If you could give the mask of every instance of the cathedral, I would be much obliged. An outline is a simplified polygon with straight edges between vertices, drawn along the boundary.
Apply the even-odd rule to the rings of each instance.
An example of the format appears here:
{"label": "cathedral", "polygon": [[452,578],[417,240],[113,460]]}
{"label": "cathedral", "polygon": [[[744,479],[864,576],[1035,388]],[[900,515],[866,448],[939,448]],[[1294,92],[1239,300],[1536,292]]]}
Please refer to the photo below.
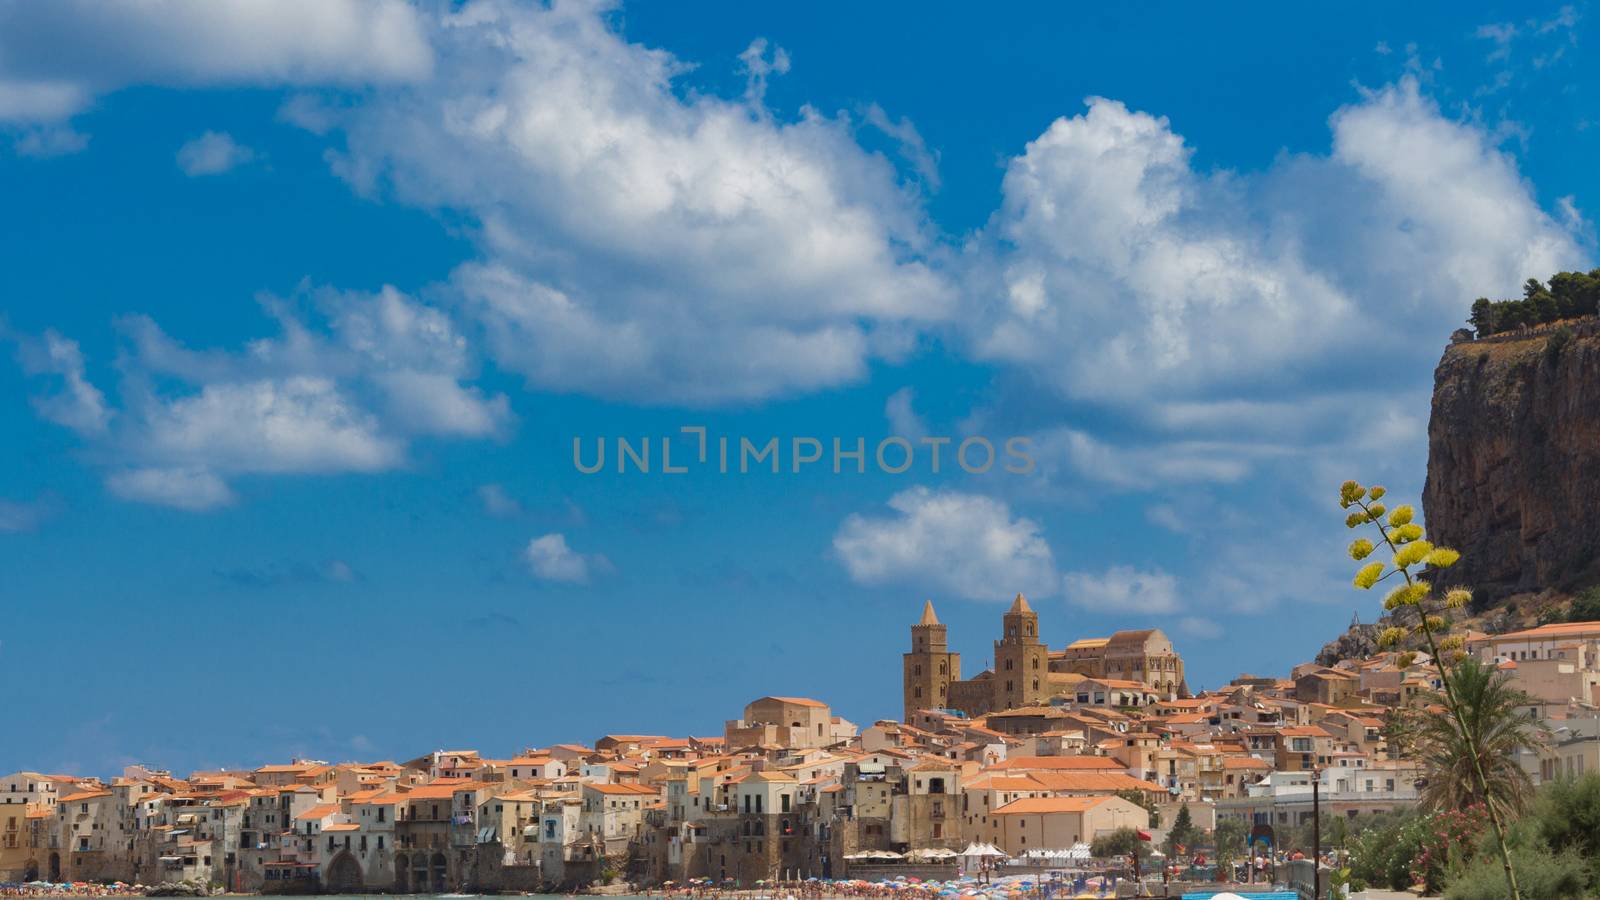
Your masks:
{"label": "cathedral", "polygon": [[964,681],[961,676],[960,654],[949,650],[947,627],[938,620],[931,601],[926,602],[920,620],[911,626],[911,651],[903,656],[904,721],[911,721],[918,710],[936,709],[955,710],[973,717],[1016,708],[1049,704],[1054,697],[1074,695],[1084,681],[1135,682],[1168,697],[1188,697],[1182,661],[1165,635],[1157,629],[1117,632],[1108,638],[1079,639],[1060,651],[1053,651],[1039,638],[1038,615],[1020,593],[1003,616],[1001,638],[994,642],[994,667]]}

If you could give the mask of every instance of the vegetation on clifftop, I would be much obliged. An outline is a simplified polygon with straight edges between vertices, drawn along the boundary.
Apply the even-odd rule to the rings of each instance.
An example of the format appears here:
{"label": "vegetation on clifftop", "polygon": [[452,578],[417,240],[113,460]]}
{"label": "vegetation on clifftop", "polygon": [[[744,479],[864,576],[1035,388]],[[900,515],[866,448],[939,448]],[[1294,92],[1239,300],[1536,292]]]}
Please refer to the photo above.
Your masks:
{"label": "vegetation on clifftop", "polygon": [[1468,322],[1480,338],[1517,329],[1600,312],[1600,268],[1587,272],[1561,272],[1551,276],[1547,285],[1532,277],[1524,283],[1522,298],[1493,301],[1487,298],[1478,298],[1472,305]]}

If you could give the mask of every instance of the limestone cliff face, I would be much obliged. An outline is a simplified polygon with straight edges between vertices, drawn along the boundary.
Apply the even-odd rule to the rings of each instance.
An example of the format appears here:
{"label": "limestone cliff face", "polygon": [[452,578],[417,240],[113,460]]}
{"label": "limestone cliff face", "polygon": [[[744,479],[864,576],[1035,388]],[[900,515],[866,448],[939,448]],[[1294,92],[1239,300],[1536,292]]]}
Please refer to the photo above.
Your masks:
{"label": "limestone cliff face", "polygon": [[1433,542],[1458,549],[1464,558],[1439,581],[1474,587],[1479,610],[1510,594],[1555,590],[1566,592],[1600,583],[1600,335],[1591,321],[1575,330],[1453,343],[1437,367],[1429,428],[1429,459],[1423,504],[1429,535]]}

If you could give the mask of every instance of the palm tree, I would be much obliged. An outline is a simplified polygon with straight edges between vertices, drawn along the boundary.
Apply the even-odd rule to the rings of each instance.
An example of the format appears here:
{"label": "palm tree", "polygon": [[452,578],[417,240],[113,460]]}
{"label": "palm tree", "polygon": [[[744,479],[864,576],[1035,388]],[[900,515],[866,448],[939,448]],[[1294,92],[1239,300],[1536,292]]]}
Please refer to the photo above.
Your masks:
{"label": "palm tree", "polygon": [[1515,758],[1519,751],[1536,749],[1542,741],[1539,724],[1520,709],[1531,702],[1527,694],[1511,686],[1508,675],[1469,656],[1451,668],[1450,679],[1461,718],[1459,726],[1454,717],[1441,715],[1426,716],[1421,722],[1418,739],[1427,779],[1422,798],[1424,805],[1433,810],[1460,809],[1483,803],[1499,815],[1509,817],[1524,811],[1532,794],[1533,783]]}

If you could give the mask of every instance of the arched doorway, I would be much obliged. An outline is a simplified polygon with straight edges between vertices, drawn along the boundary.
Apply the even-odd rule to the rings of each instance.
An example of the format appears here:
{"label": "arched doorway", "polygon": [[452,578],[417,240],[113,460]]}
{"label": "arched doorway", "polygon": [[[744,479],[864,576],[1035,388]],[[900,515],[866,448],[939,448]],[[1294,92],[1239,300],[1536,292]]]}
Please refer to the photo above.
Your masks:
{"label": "arched doorway", "polygon": [[441,853],[434,853],[430,861],[430,872],[432,889],[434,893],[442,894],[448,890],[447,883],[447,858]]}
{"label": "arched doorway", "polygon": [[30,858],[25,865],[23,882],[34,882],[39,880],[40,872],[39,866],[36,860]]}
{"label": "arched doorway", "polygon": [[412,860],[412,875],[410,881],[410,891],[417,893],[428,892],[430,882],[428,875],[428,857],[422,853],[418,853]]}
{"label": "arched doorway", "polygon": [[410,873],[408,867],[411,860],[404,854],[398,854],[395,858],[395,881],[394,892],[399,893],[409,893]]}
{"label": "arched doorway", "polygon": [[59,853],[52,852],[49,857],[49,876],[48,880],[53,883],[59,883],[62,881],[61,874],[61,861]]}
{"label": "arched doorway", "polygon": [[325,888],[335,894],[358,893],[363,890],[363,877],[360,865],[348,851],[343,851],[332,860],[328,867],[324,880]]}

